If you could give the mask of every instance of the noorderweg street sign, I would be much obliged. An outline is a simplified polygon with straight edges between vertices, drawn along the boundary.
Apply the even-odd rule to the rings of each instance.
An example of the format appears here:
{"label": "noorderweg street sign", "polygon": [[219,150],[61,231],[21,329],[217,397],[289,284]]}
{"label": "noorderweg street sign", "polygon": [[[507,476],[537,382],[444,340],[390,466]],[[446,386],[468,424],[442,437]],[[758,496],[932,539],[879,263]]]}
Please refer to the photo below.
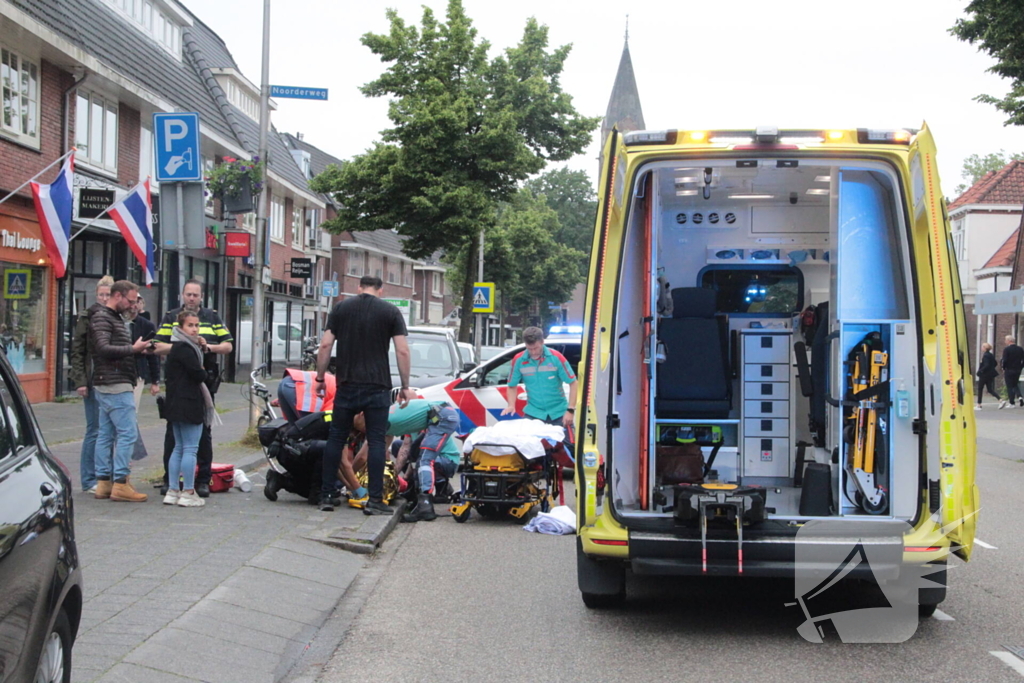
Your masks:
{"label": "noorderweg street sign", "polygon": [[492,282],[475,282],[473,286],[473,313],[492,313],[495,309],[494,302],[495,284]]}

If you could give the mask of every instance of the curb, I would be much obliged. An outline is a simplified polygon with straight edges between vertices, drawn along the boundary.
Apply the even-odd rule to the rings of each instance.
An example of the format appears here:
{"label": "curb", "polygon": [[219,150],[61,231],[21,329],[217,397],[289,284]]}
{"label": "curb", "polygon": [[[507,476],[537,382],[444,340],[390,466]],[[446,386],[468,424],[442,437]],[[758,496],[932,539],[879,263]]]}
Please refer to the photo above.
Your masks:
{"label": "curb", "polygon": [[315,532],[304,537],[309,539],[358,554],[371,554],[376,552],[399,523],[406,508],[405,502],[401,501],[390,516],[369,516],[356,531],[343,527]]}

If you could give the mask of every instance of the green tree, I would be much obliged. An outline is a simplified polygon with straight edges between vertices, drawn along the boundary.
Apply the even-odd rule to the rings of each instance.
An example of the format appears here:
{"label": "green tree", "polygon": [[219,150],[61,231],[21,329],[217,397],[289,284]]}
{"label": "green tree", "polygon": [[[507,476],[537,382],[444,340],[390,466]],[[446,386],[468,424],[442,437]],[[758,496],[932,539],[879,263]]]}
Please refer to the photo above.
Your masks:
{"label": "green tree", "polygon": [[591,251],[597,206],[596,194],[593,181],[585,171],[573,170],[563,167],[542,174],[526,182],[525,187],[538,197],[542,195],[548,206],[558,215],[560,228],[554,237],[559,242],[582,252],[587,260]]}
{"label": "green tree", "polygon": [[959,184],[954,191],[958,197],[971,186],[975,184],[990,171],[998,171],[1012,161],[1024,159],[1024,153],[1007,154],[1005,150],[1001,150],[997,153],[991,153],[984,156],[973,154],[964,159],[961,177],[968,182]]}
{"label": "green tree", "polygon": [[995,59],[997,63],[987,70],[1011,81],[1010,93],[1001,98],[985,94],[974,97],[976,101],[994,105],[998,110],[1008,115],[1005,125],[1024,125],[1024,11],[1019,0],[972,0],[965,9],[968,18],[958,20],[950,32],[960,40],[975,45]]}
{"label": "green tree", "polygon": [[[392,228],[409,237],[403,248],[411,257],[424,257],[440,250],[448,254],[463,253],[462,292],[463,311],[470,311],[479,233],[495,222],[497,203],[513,198],[521,182],[542,170],[548,161],[564,161],[585,150],[600,119],[581,116],[573,106],[571,97],[561,89],[560,76],[571,45],[548,51],[548,30],[534,19],[527,21],[520,44],[491,59],[488,42],[479,39],[459,0],[449,0],[445,21],[438,21],[431,9],[424,8],[420,29],[407,25],[394,10],[388,10],[389,34],[364,34],[362,43],[389,65],[379,78],[363,86],[361,92],[370,97],[390,97],[389,118],[394,126],[383,131],[381,141],[342,167],[332,167],[310,183],[314,190],[330,194],[344,206],[327,228],[335,232]],[[469,340],[470,316],[464,314],[459,339]]]}

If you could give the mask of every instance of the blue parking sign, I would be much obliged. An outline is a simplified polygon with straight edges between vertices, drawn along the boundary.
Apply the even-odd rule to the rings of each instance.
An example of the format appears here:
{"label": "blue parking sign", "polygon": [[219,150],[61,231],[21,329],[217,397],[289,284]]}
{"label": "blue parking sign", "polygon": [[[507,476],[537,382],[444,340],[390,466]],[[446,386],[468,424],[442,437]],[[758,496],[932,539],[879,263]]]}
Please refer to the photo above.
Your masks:
{"label": "blue parking sign", "polygon": [[195,112],[179,112],[177,113],[157,113],[153,115],[156,167],[156,181],[161,182],[192,182],[201,181],[203,177],[202,159],[200,153],[199,115]]}

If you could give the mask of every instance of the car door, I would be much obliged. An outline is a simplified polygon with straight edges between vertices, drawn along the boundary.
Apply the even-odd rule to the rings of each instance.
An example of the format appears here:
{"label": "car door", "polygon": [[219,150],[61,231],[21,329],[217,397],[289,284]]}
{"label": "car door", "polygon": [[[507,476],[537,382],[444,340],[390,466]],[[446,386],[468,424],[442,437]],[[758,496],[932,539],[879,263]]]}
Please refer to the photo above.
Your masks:
{"label": "car door", "polygon": [[[477,369],[464,379],[457,379],[444,386],[443,392],[434,397],[431,388],[423,392],[424,397],[433,400],[448,400],[458,408],[460,415],[460,434],[467,434],[477,427],[490,425],[505,419],[515,419],[516,415],[503,417],[499,414],[507,405],[507,384],[513,357],[524,349],[520,346],[506,351],[492,359]],[[525,389],[521,383],[517,389],[517,410],[521,413],[526,404],[526,394]]]}
{"label": "car door", "polygon": [[16,398],[21,393],[8,386],[11,381],[4,370],[0,375],[0,681],[29,680],[34,673],[39,650],[48,625],[54,573],[61,547],[61,532],[57,524],[62,508],[63,481],[50,461],[41,453],[25,411]]}

